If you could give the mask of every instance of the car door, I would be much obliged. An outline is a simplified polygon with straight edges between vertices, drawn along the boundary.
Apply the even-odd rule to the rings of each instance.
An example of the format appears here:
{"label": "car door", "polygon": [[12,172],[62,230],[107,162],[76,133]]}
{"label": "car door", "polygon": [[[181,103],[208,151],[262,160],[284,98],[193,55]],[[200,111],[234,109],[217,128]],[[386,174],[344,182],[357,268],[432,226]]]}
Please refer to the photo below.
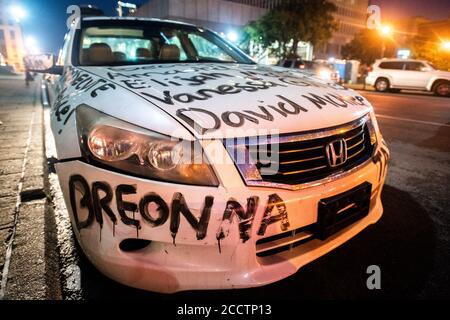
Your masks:
{"label": "car door", "polygon": [[407,76],[408,86],[409,87],[420,89],[425,89],[427,85],[428,81],[430,77],[430,73],[428,71],[428,67],[423,63],[419,61],[407,61],[406,64],[406,72]]}
{"label": "car door", "polygon": [[388,78],[392,87],[401,87],[406,85],[407,81],[407,77],[404,70],[405,68],[405,61],[382,61],[379,66],[379,73],[378,77],[384,77]]}

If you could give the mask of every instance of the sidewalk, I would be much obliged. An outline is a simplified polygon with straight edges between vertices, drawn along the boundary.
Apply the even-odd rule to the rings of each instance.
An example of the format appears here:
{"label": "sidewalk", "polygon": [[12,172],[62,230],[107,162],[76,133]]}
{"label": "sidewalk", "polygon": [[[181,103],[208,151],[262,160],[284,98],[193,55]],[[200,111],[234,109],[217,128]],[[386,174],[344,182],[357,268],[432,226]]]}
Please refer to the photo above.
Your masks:
{"label": "sidewalk", "polygon": [[364,86],[364,84],[344,84],[344,87],[349,88],[354,90],[365,91],[374,91],[374,88],[368,85]]}
{"label": "sidewalk", "polygon": [[44,152],[43,125],[43,110],[40,102],[39,81],[32,82],[29,87],[25,87],[25,82],[22,76],[0,76],[0,277],[1,281],[0,294],[0,299],[56,299],[60,297],[59,284],[58,257],[54,255],[55,250],[53,240],[52,219],[51,212],[47,210],[45,189],[46,173]]}

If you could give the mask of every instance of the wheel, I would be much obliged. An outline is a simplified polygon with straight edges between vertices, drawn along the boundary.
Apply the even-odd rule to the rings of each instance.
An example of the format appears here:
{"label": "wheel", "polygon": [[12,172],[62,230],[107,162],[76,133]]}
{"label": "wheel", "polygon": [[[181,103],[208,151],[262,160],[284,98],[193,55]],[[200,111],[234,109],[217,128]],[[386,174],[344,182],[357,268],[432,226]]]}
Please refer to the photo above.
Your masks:
{"label": "wheel", "polygon": [[450,96],[450,82],[446,81],[442,81],[442,82],[437,83],[434,89],[435,94],[442,97],[446,97]]}
{"label": "wheel", "polygon": [[389,90],[390,84],[388,79],[384,78],[380,78],[376,80],[375,87],[376,91],[381,92],[386,92]]}

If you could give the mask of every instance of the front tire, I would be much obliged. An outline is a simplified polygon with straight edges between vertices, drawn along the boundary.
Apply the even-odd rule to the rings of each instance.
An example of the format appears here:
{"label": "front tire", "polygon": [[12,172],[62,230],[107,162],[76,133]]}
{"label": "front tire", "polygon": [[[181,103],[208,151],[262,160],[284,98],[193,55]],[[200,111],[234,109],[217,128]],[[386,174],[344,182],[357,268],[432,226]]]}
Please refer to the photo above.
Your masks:
{"label": "front tire", "polygon": [[376,82],[374,87],[377,92],[386,92],[388,91],[390,87],[390,83],[388,79],[384,78],[378,78]]}
{"label": "front tire", "polygon": [[450,95],[450,82],[448,81],[441,81],[436,84],[434,90],[435,94],[442,97],[449,97]]}

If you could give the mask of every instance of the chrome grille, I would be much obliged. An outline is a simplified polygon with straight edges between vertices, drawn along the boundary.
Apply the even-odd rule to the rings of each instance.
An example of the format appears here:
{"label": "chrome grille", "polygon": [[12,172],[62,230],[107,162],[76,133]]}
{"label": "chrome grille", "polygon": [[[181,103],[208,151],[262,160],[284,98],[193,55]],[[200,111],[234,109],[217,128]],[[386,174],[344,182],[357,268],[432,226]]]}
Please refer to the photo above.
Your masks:
{"label": "chrome grille", "polygon": [[[373,153],[375,141],[373,140],[374,130],[368,116],[351,123],[333,128],[297,135],[281,135],[275,149],[267,140],[251,145],[246,145],[247,151],[255,163],[253,173],[248,166],[238,166],[248,185],[277,186],[294,186],[320,180],[339,173],[348,171],[363,163],[369,159]],[[338,139],[345,139],[347,146],[347,161],[341,165],[334,167],[330,167],[325,149],[327,144]],[[274,172],[269,169],[272,164],[266,164],[258,158],[262,154],[271,157],[273,152],[277,152],[279,157],[273,157],[278,160],[278,170]]]}

